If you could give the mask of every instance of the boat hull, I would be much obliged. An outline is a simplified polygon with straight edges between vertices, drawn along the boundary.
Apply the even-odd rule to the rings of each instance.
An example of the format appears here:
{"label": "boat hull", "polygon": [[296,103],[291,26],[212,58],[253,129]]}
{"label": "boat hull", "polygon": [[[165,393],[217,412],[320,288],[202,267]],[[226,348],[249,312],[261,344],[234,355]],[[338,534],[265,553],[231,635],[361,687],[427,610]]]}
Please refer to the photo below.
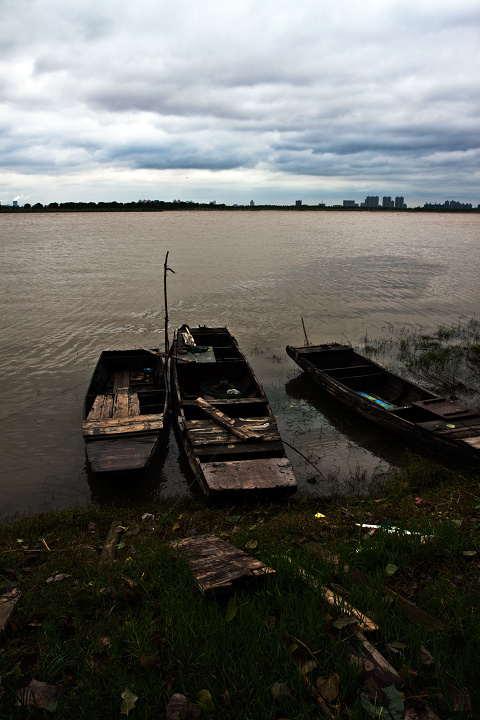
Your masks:
{"label": "boat hull", "polygon": [[[225,328],[199,327],[190,331],[196,346],[188,348],[182,340],[181,328],[175,332],[172,345],[171,384],[173,418],[179,444],[184,451],[190,467],[202,491],[212,498],[238,498],[242,496],[285,496],[296,492],[297,485],[292,466],[286,455],[268,399],[231,333]],[[195,352],[195,348],[201,348],[201,352]]]}
{"label": "boat hull", "polygon": [[94,475],[110,478],[143,472],[149,465],[164,435],[168,405],[165,364],[157,352],[136,349],[123,351],[103,351],[94,372],[85,398],[83,430],[87,461]]}
{"label": "boat hull", "polygon": [[448,459],[457,458],[474,467],[480,467],[480,417],[478,413],[456,402],[439,396],[385,369],[347,346],[329,344],[324,345],[296,347],[286,346],[287,353],[318,385],[339,401],[364,417],[388,430],[401,436],[411,443],[433,454]]}

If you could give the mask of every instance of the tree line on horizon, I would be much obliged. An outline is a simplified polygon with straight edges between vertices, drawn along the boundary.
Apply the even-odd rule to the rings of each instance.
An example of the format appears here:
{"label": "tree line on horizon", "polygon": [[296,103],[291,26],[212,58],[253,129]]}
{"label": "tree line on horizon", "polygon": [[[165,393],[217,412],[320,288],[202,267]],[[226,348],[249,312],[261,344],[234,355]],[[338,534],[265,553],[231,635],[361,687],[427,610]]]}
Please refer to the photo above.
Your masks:
{"label": "tree line on horizon", "polygon": [[311,205],[306,204],[298,205],[294,204],[290,205],[245,205],[218,203],[198,203],[191,201],[181,201],[140,200],[123,203],[115,201],[103,202],[66,202],[62,203],[52,202],[44,205],[38,202],[34,204],[26,203],[22,206],[16,205],[0,205],[0,211],[5,213],[18,212],[22,213],[63,212],[152,212],[175,210],[206,210],[210,211],[241,210],[256,210],[275,209],[299,211],[317,211],[340,210],[348,212],[465,212],[478,212],[480,208],[456,208],[437,205],[400,209],[379,207],[348,207],[338,204],[327,205],[323,204]]}

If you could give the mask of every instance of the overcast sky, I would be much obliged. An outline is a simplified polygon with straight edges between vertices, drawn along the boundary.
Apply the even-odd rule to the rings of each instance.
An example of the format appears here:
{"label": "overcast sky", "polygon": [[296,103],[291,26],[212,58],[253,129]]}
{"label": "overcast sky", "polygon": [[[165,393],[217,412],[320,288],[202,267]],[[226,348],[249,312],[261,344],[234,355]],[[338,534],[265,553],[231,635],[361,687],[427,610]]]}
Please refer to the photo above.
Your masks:
{"label": "overcast sky", "polygon": [[297,198],[312,204],[353,199],[360,203],[368,195],[403,195],[410,206],[449,199],[480,203],[479,178],[480,81],[479,0],[214,0],[19,0],[0,0],[0,203],[25,202],[180,199],[205,202],[294,204]]}

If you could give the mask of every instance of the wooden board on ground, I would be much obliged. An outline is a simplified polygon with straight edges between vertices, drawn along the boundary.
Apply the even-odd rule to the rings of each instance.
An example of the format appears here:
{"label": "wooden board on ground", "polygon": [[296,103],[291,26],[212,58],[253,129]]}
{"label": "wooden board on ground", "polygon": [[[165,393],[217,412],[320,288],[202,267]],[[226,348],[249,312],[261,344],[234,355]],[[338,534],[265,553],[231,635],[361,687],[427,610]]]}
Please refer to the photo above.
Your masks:
{"label": "wooden board on ground", "polygon": [[176,550],[186,554],[192,573],[198,584],[199,589],[207,596],[214,595],[220,595],[232,592],[235,588],[259,584],[269,575],[275,574],[275,571],[260,560],[251,556],[227,542],[213,535],[186,538],[173,542],[169,545]]}
{"label": "wooden board on ground", "polygon": [[280,458],[258,458],[239,461],[235,460],[224,462],[210,462],[201,465],[207,484],[211,492],[227,492],[237,490],[256,490],[260,492],[267,490],[279,490],[296,486],[296,481],[291,464],[287,458]]}

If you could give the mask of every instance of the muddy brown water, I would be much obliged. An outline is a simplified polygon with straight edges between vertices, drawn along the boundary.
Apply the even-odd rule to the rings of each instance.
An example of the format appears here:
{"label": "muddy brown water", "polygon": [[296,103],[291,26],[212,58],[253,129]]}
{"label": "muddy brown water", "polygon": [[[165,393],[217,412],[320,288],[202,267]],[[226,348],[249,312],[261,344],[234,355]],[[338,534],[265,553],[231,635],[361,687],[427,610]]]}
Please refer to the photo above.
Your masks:
{"label": "muddy brown water", "polygon": [[[432,330],[439,325],[478,315],[480,295],[480,224],[478,215],[266,211],[194,212],[150,213],[21,214],[0,216],[2,332],[0,367],[2,401],[1,426],[0,516],[84,503],[93,498],[110,503],[115,495],[130,502],[186,493],[191,480],[172,434],[142,486],[114,488],[93,483],[87,472],[81,429],[83,397],[94,365],[102,350],[164,344],[163,263],[168,250],[170,267],[176,272],[168,277],[170,331],[181,324],[227,326],[236,337],[268,395],[285,439],[311,458],[325,474],[334,473],[339,490],[360,485],[400,461],[405,450],[403,443],[369,426],[314,389],[285,353],[285,345],[303,343],[302,314],[310,341],[358,342],[361,336],[380,337],[387,322]],[[329,482],[309,482],[316,472],[301,456],[286,448],[302,491],[320,496],[330,491]]]}

